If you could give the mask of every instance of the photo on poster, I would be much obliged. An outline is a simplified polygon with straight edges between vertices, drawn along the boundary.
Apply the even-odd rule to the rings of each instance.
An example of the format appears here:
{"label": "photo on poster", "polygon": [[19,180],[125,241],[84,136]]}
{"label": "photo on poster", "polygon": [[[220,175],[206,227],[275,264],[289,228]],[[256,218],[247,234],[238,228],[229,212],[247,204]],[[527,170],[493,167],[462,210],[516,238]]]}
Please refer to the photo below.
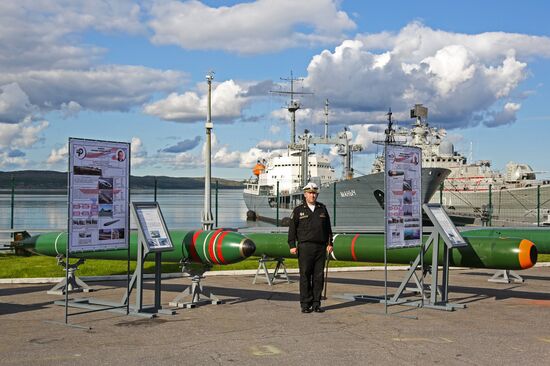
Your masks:
{"label": "photo on poster", "polygon": [[100,229],[99,232],[99,240],[111,240],[111,236],[112,234],[110,229]]}
{"label": "photo on poster", "polygon": [[112,217],[113,213],[113,205],[111,204],[100,204],[99,211],[99,217]]}
{"label": "photo on poster", "polygon": [[404,233],[404,239],[407,240],[413,240],[420,239],[420,229],[416,228],[405,228]]}
{"label": "photo on poster", "polygon": [[106,178],[108,177],[100,177],[98,180],[98,187],[100,190],[103,189],[112,189],[113,187],[113,179],[112,177]]}
{"label": "photo on poster", "polygon": [[112,239],[122,239],[126,236],[124,235],[125,233],[124,228],[116,228],[112,229]]}
{"label": "photo on poster", "polygon": [[112,204],[113,202],[113,190],[111,189],[100,189],[98,195],[98,200],[99,204]]}
{"label": "photo on poster", "polygon": [[403,197],[403,203],[406,204],[412,204],[413,202],[413,196],[412,191],[407,191],[409,190],[405,191],[404,190]]}
{"label": "photo on poster", "polygon": [[87,166],[74,166],[74,174],[77,175],[87,175],[100,176],[102,175],[102,171],[101,169],[97,167]]}
{"label": "photo on poster", "polygon": [[412,191],[412,180],[410,179],[403,179],[403,191]]}

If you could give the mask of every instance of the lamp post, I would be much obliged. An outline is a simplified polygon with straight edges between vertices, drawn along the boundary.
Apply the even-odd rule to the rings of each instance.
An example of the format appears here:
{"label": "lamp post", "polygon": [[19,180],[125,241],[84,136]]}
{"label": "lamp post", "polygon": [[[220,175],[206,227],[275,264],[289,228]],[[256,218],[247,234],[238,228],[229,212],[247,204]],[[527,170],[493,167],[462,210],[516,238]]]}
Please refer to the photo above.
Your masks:
{"label": "lamp post", "polygon": [[207,114],[207,118],[205,126],[206,130],[206,148],[204,153],[205,155],[205,175],[204,206],[202,218],[202,224],[203,230],[211,230],[213,227],[213,218],[211,208],[211,136],[211,132],[213,128],[213,124],[211,118],[211,103],[212,81],[214,77],[214,72],[210,71],[206,76],[206,78],[208,85]]}

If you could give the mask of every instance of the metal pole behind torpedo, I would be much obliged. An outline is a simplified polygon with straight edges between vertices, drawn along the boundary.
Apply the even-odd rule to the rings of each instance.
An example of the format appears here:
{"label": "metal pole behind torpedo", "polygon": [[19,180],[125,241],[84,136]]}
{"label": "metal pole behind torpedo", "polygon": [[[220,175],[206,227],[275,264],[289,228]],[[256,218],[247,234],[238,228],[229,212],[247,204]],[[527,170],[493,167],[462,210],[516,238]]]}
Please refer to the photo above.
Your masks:
{"label": "metal pole behind torpedo", "polygon": [[215,226],[217,229],[218,225],[218,199],[219,185],[219,181],[217,180],[216,179],[215,197]]}

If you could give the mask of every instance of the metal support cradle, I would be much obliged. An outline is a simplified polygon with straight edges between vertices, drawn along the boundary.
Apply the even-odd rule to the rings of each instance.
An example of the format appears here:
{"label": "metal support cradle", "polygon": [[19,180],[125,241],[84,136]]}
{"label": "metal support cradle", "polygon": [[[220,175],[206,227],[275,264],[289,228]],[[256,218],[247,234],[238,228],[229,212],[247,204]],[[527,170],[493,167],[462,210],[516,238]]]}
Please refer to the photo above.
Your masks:
{"label": "metal support cradle", "polygon": [[68,293],[83,292],[91,292],[95,290],[90,287],[83,281],[75,275],[75,273],[80,265],[84,264],[85,260],[84,258],[80,258],[76,263],[66,265],[65,258],[62,254],[56,256],[57,264],[63,267],[63,270],[68,270],[68,276],[64,277],[62,280],[49,290],[48,289],[47,294],[56,295],[64,295],[66,290]]}
{"label": "metal support cradle", "polygon": [[518,283],[523,283],[524,279],[514,271],[512,270],[499,270],[489,279],[488,280],[489,282],[504,283],[509,283],[513,282]]}
{"label": "metal support cradle", "polygon": [[[264,255],[258,260],[259,263],[258,268],[253,281],[255,285],[258,278],[263,273],[265,276],[266,281],[268,285],[272,286],[277,278],[288,283],[290,283],[286,266],[284,263],[284,258],[281,257],[277,258],[271,258]],[[270,274],[266,264],[270,262],[276,262],[275,268],[272,274]],[[282,271],[282,273],[279,272]]]}
{"label": "metal support cradle", "polygon": [[[192,277],[192,283],[173,300],[168,305],[181,308],[194,308],[199,305],[209,303],[217,305],[224,303],[210,291],[206,290],[202,287],[201,280],[205,277],[197,274]],[[191,301],[184,301],[189,299]]]}

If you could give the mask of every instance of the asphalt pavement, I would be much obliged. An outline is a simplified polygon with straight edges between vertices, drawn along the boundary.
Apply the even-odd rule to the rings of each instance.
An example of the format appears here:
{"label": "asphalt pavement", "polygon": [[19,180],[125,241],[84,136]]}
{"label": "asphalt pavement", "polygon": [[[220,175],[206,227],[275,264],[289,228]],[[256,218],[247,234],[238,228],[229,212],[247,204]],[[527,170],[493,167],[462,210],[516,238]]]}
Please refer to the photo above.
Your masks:
{"label": "asphalt pavement", "polygon": [[[488,282],[491,270],[453,269],[450,274],[449,302],[467,306],[453,312],[398,305],[387,308],[382,304],[345,300],[340,297],[344,294],[381,295],[385,293],[383,271],[330,273],[324,313],[301,314],[299,304],[297,275],[290,274],[291,283],[279,282],[272,286],[262,283],[252,285],[253,275],[211,276],[203,280],[203,286],[226,301],[220,305],[207,304],[191,309],[177,309],[176,315],[163,315],[150,319],[104,311],[84,313],[82,309],[69,308],[68,326],[64,324],[66,307],[53,304],[54,300],[63,300],[64,296],[46,294],[53,284],[0,284],[0,365],[304,365],[407,365],[430,364],[463,365],[547,365],[550,358],[550,267],[538,267],[520,272],[526,282],[505,284]],[[71,299],[88,298],[104,301],[121,301],[127,283],[120,281],[89,282],[96,292],[71,294]],[[162,303],[165,308],[191,281],[187,278],[171,278],[162,281]],[[404,275],[405,271],[388,271],[388,293],[393,294]],[[144,296],[144,304],[153,304],[153,281],[147,281]]]}

